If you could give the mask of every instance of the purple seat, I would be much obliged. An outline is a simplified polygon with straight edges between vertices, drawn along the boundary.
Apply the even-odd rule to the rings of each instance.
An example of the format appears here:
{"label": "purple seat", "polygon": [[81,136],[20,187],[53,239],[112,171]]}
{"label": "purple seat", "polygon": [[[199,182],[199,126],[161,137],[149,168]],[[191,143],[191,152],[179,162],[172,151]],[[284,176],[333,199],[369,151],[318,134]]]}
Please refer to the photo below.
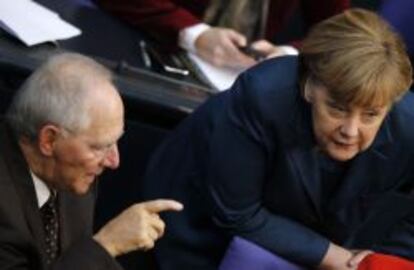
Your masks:
{"label": "purple seat", "polygon": [[286,260],[249,241],[239,237],[234,237],[230,244],[222,261],[220,265],[219,270],[308,270],[305,268],[300,266]]}

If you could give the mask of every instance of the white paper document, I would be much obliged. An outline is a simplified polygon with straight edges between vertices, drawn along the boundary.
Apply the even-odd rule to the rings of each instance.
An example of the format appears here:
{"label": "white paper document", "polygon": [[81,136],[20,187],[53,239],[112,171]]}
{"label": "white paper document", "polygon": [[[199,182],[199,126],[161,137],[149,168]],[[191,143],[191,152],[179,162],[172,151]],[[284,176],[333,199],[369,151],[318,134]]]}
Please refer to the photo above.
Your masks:
{"label": "white paper document", "polygon": [[233,69],[229,68],[217,67],[205,61],[196,55],[192,53],[188,53],[188,56],[195,66],[209,82],[213,86],[218,90],[223,91],[229,88],[233,84],[237,77],[244,69]]}
{"label": "white paper document", "polygon": [[81,34],[81,30],[64,21],[60,18],[58,14],[30,0],[0,0],[0,27],[21,40],[28,46],[30,46],[49,41],[53,41],[70,38]]}

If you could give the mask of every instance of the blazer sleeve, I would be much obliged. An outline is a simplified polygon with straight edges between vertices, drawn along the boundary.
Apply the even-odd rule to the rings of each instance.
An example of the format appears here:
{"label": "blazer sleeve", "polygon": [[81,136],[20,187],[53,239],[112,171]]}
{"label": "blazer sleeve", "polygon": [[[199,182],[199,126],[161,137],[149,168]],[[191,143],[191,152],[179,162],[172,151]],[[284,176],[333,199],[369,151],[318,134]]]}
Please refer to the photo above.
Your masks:
{"label": "blazer sleeve", "polygon": [[[271,153],[275,151],[269,131],[270,127],[262,113],[261,103],[258,98],[261,85],[265,83],[262,79],[253,79],[248,72],[240,77],[230,91],[230,100],[226,106],[224,115],[220,116],[219,122],[210,138],[209,159],[203,172],[206,176],[207,201],[213,212],[213,220],[216,225],[233,235],[241,236],[271,251],[278,255],[297,263],[314,266],[319,264],[327,250],[329,241],[305,226],[287,217],[270,212],[266,207],[263,198],[263,191],[266,181],[270,181],[267,174],[271,165]],[[274,67],[271,71],[277,74],[278,70]],[[286,207],[290,207],[287,202]]]}
{"label": "blazer sleeve", "polygon": [[7,270],[22,270],[41,269],[41,263],[37,254],[36,255],[35,247],[27,242],[25,238],[18,233],[7,225],[0,222],[0,269]]}
{"label": "blazer sleeve", "polygon": [[[122,267],[97,243],[90,238],[86,238],[75,243],[72,247],[59,257],[51,269],[56,270],[99,270],[122,270]],[[41,261],[35,247],[25,240],[22,236],[12,229],[7,229],[0,224],[1,235],[0,236],[0,267],[4,270],[24,270],[43,269]]]}
{"label": "blazer sleeve", "polygon": [[[409,91],[394,107],[391,117],[392,122],[392,133],[396,141],[398,141],[394,148],[399,148],[401,151],[396,158],[395,168],[392,169],[394,173],[401,171],[398,175],[400,183],[398,186],[394,186],[394,190],[390,193],[392,194],[387,202],[389,206],[388,210],[380,213],[382,219],[388,218],[392,225],[381,235],[383,236],[379,244],[374,247],[374,250],[407,258],[414,261],[414,170],[413,166],[414,160],[414,145],[413,141],[414,131],[412,124],[414,120],[413,106],[414,102],[414,95]],[[382,224],[387,222],[383,220]]]}
{"label": "blazer sleeve", "polygon": [[94,0],[105,9],[118,16],[124,20],[144,31],[159,42],[164,42],[168,43],[168,46],[177,46],[178,42],[178,35],[180,30],[184,28],[201,22],[197,16],[189,10],[184,7],[177,4],[173,1],[167,0]]}
{"label": "blazer sleeve", "polygon": [[[404,192],[393,192],[388,201],[388,205],[390,206],[387,211],[380,213],[382,219],[389,219],[381,223],[384,224],[388,221],[392,222],[388,230],[384,231],[381,241],[372,248],[378,252],[404,257],[414,261],[414,172],[411,165],[408,169],[409,173],[405,184]],[[410,143],[405,144],[404,150],[408,153],[414,153],[411,141]],[[399,139],[404,142],[408,142],[412,140],[412,134],[404,138],[400,136]],[[403,159],[400,154],[399,161],[402,165],[404,163]],[[414,158],[411,158],[407,164],[412,164]],[[405,118],[406,122],[412,122],[411,119]]]}
{"label": "blazer sleeve", "polygon": [[106,250],[91,238],[85,238],[72,245],[69,250],[62,254],[52,267],[53,270],[74,270],[72,269],[81,270],[121,270],[123,269],[118,262],[107,253]]}

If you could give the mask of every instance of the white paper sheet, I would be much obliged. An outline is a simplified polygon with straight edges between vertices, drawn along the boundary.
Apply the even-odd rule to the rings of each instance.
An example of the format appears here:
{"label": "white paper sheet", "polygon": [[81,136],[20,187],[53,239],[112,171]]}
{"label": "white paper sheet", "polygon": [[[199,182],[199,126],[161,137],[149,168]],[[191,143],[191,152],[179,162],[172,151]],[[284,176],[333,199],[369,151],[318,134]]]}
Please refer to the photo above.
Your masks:
{"label": "white paper sheet", "polygon": [[193,61],[193,63],[210,83],[212,85],[219,91],[223,91],[229,88],[233,84],[237,77],[244,69],[239,69],[223,68],[217,67],[205,61],[196,55],[192,53],[188,53],[188,57]]}
{"label": "white paper sheet", "polygon": [[81,34],[81,30],[62,20],[58,14],[30,0],[0,0],[0,27],[21,40],[28,46],[30,46],[44,42],[70,38]]}

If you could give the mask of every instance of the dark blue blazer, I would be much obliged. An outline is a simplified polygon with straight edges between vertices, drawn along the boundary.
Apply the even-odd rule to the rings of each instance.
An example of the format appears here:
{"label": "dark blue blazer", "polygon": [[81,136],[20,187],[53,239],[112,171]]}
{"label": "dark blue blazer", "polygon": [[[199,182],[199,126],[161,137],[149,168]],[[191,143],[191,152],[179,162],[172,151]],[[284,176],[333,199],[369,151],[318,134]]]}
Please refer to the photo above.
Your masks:
{"label": "dark blue blazer", "polygon": [[327,250],[330,241],[351,248],[368,248],[405,256],[414,259],[414,219],[410,215],[414,207],[414,200],[409,193],[413,186],[414,122],[414,99],[412,94],[408,94],[396,105],[386,118],[371,147],[353,159],[330,200],[321,199],[320,170],[312,129],[310,106],[301,97],[298,82],[298,59],[294,57],[284,57],[264,62],[241,75],[231,89],[212,98],[186,119],[172,135],[157,150],[149,166],[145,182],[148,198],[171,197],[183,202],[186,208],[183,212],[165,214],[167,229],[165,237],[157,244],[156,253],[162,270],[168,269],[216,269],[231,236],[239,235],[291,261],[309,266],[318,265]]}

